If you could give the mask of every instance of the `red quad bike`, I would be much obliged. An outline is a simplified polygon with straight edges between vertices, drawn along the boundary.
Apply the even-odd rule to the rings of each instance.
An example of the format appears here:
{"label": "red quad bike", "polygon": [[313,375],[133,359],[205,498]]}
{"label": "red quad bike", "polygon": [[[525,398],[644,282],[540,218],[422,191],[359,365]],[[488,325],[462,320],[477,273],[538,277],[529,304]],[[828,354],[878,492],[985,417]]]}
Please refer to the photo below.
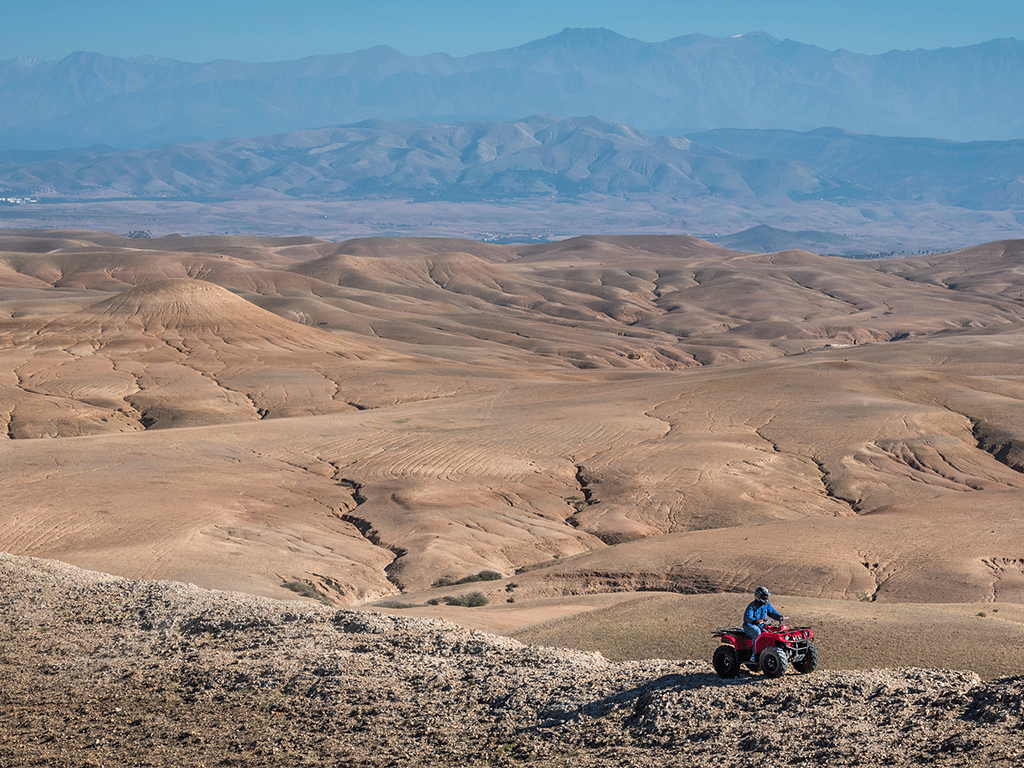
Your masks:
{"label": "red quad bike", "polygon": [[767,677],[774,678],[785,674],[790,663],[800,673],[811,673],[817,668],[819,659],[818,652],[812,640],[813,633],[810,627],[790,627],[781,623],[777,625],[767,625],[756,641],[756,662],[750,662],[751,640],[740,627],[718,629],[712,635],[721,639],[723,643],[713,652],[712,665],[721,679],[732,679],[738,675],[742,665],[753,671],[760,670]]}

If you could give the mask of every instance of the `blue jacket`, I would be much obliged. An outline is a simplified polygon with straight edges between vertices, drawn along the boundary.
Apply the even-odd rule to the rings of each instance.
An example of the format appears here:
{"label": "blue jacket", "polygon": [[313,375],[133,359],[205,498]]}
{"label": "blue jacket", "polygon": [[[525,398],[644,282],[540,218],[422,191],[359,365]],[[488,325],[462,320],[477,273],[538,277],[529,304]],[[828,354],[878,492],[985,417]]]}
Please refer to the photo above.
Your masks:
{"label": "blue jacket", "polygon": [[769,617],[777,621],[783,618],[781,614],[777,612],[769,602],[759,603],[755,600],[750,603],[747,607],[744,614],[744,627],[751,626],[758,626],[761,622]]}

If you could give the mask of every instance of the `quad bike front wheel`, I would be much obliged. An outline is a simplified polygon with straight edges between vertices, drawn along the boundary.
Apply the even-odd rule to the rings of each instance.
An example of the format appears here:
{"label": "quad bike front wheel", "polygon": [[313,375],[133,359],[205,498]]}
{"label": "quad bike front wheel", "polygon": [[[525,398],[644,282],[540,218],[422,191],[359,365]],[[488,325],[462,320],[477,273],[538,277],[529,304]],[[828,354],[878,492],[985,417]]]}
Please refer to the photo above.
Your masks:
{"label": "quad bike front wheel", "polygon": [[785,650],[776,646],[772,646],[764,650],[760,655],[760,667],[765,676],[772,678],[779,677],[785,674],[789,662],[787,654]]}
{"label": "quad bike front wheel", "polygon": [[713,655],[712,661],[713,667],[720,678],[725,679],[730,679],[734,678],[738,675],[740,667],[738,656],[736,650],[731,646],[723,644],[717,648]]}
{"label": "quad bike front wheel", "polygon": [[809,673],[815,671],[818,665],[819,659],[818,651],[813,643],[810,643],[804,656],[802,659],[793,663],[794,668],[801,674]]}

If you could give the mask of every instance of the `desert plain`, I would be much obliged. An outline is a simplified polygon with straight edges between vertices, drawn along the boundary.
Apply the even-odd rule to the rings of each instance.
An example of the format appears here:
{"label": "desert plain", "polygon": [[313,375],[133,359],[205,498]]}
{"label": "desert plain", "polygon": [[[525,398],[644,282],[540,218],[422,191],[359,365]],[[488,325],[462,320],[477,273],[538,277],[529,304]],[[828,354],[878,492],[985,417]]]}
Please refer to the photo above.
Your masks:
{"label": "desert plain", "polygon": [[[589,236],[542,244],[499,245],[456,239],[372,238],[333,242],[311,238],[185,237],[133,238],[87,231],[1,230],[0,243],[0,544],[12,563],[54,561],[131,580],[175,582],[282,601],[304,600],[327,616],[355,608],[393,614],[400,623],[440,619],[530,644],[568,648],[628,664],[647,659],[694,660],[709,672],[714,628],[737,623],[755,585],[765,584],[793,623],[814,625],[826,674],[903,667],[952,670],[997,682],[1020,671],[1024,613],[1024,241],[1001,241],[929,256],[855,261],[799,251],[749,255],[684,236]],[[481,591],[489,604],[468,608],[436,600]]]}

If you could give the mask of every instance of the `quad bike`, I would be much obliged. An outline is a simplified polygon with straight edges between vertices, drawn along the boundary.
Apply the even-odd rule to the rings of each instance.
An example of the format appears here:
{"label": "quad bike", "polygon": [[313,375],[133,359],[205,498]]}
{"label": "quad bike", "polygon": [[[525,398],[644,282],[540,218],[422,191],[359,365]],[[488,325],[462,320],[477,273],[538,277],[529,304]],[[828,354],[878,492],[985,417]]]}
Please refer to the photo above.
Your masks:
{"label": "quad bike", "polygon": [[712,664],[717,674],[724,679],[736,678],[743,665],[753,671],[762,671],[766,677],[778,677],[784,674],[790,664],[800,673],[811,673],[818,667],[818,652],[812,640],[813,633],[810,627],[789,627],[782,622],[778,625],[766,625],[764,631],[757,637],[755,661],[750,661],[752,641],[740,627],[718,629],[712,635],[721,639],[723,643],[715,651],[712,658]]}

